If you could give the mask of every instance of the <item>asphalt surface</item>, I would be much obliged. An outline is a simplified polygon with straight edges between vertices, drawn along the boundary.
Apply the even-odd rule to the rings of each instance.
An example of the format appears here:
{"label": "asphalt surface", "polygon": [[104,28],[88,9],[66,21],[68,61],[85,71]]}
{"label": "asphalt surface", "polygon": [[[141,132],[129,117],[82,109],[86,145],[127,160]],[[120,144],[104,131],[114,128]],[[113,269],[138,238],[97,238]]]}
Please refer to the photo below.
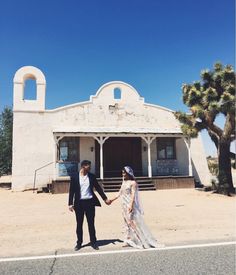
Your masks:
{"label": "asphalt surface", "polygon": [[38,274],[42,275],[47,274],[85,274],[87,275],[94,274],[98,275],[103,274],[138,274],[142,275],[149,274],[166,274],[170,275],[175,274],[188,275],[186,274],[227,275],[236,274],[235,255],[235,244],[199,247],[186,247],[173,248],[173,247],[156,250],[150,250],[134,251],[131,249],[127,252],[120,251],[101,253],[95,252],[84,254],[81,251],[71,255],[53,257],[49,259],[36,259],[12,260],[5,262],[0,262],[0,275],[6,275],[16,274],[19,275]]}

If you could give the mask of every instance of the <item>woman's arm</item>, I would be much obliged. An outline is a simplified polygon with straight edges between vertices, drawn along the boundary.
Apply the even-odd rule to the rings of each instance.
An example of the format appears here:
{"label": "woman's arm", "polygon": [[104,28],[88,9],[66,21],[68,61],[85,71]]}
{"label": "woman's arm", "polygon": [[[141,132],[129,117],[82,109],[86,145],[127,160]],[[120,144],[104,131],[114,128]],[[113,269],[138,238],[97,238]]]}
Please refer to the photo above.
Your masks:
{"label": "woman's arm", "polygon": [[136,180],[135,182],[134,180],[131,184],[131,200],[130,205],[128,209],[129,214],[130,213],[134,210],[133,209],[135,198],[135,194],[137,186]]}
{"label": "woman's arm", "polygon": [[111,203],[119,198],[121,193],[121,187],[117,195],[118,196],[113,197],[115,198],[110,199]]}
{"label": "woman's arm", "polygon": [[118,199],[120,195],[118,194],[117,196],[109,200],[112,202]]}

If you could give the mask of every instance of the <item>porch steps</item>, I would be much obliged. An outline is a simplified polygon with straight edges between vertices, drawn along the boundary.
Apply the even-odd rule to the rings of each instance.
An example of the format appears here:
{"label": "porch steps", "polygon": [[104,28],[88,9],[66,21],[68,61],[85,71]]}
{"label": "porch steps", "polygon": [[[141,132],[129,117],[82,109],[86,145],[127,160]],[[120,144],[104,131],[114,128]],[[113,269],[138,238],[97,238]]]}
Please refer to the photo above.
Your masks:
{"label": "porch steps", "polygon": [[52,188],[52,183],[49,183],[47,184],[35,189],[37,192],[38,193],[50,193]]}
{"label": "porch steps", "polygon": [[[118,192],[121,186],[122,182],[122,178],[107,178],[102,180],[100,178],[98,181],[103,187],[105,192]],[[142,177],[136,179],[140,191],[156,190],[155,184],[154,184],[150,178]]]}

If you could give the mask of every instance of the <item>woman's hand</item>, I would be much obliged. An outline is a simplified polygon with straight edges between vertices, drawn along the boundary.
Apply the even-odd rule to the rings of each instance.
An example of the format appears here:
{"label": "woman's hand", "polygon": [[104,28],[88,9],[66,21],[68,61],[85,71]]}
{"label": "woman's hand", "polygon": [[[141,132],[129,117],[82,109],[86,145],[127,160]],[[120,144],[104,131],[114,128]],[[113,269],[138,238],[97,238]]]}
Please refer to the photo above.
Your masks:
{"label": "woman's hand", "polygon": [[129,206],[128,209],[128,213],[131,213],[133,210],[133,206]]}

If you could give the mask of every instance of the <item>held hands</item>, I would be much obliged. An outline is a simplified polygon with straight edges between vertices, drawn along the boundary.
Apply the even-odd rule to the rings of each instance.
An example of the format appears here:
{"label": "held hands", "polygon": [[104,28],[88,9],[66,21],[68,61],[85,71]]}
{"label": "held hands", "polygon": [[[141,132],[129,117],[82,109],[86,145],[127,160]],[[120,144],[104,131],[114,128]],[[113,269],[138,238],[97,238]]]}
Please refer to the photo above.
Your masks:
{"label": "held hands", "polygon": [[110,199],[106,199],[105,202],[107,205],[111,205],[112,201]]}
{"label": "held hands", "polygon": [[[107,199],[106,198],[105,202],[107,205],[111,205],[112,201],[113,200]],[[69,206],[69,211],[73,212],[74,210],[74,206],[72,205]]]}

